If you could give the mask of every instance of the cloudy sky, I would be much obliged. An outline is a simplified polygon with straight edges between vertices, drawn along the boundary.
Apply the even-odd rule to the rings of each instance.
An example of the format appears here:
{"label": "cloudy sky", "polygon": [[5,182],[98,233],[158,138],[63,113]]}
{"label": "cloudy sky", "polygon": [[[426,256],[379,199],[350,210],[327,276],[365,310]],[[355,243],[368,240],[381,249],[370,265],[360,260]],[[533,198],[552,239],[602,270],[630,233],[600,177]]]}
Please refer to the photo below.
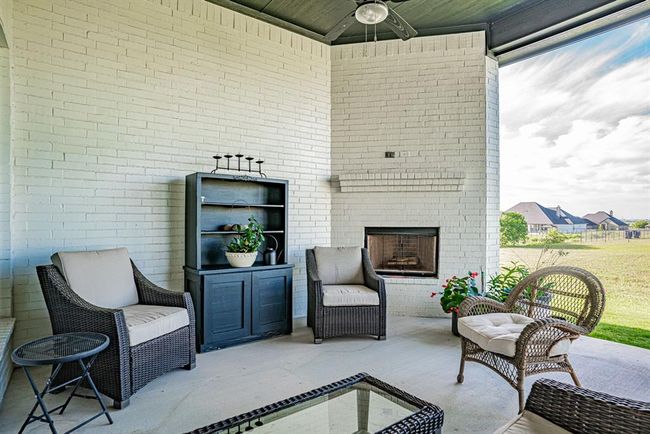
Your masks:
{"label": "cloudy sky", "polygon": [[501,206],[503,211],[521,201],[535,201],[546,206],[562,206],[566,211],[580,216],[590,212],[613,210],[615,215],[624,218],[650,218],[650,19],[645,19],[530,59],[500,68],[501,152]]}

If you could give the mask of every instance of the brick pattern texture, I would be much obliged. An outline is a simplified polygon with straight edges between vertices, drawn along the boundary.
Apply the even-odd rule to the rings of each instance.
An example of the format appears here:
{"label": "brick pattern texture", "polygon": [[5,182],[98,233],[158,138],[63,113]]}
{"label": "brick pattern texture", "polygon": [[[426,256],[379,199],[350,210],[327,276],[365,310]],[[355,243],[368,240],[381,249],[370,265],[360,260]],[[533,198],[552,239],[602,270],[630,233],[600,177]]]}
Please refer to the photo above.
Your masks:
{"label": "brick pattern texture", "polygon": [[[440,269],[443,276],[481,267],[488,270],[496,259],[495,212],[498,208],[498,137],[493,124],[498,118],[496,64],[486,59],[482,33],[430,37],[332,48],[201,0],[0,0],[0,20],[9,42],[11,121],[11,146],[0,139],[0,153],[10,159],[9,183],[0,177],[0,205],[9,218],[0,212],[0,261],[11,259],[8,281],[0,277],[0,316],[16,316],[15,344],[49,333],[49,322],[34,268],[56,251],[126,246],[139,267],[155,282],[175,290],[182,290],[184,195],[185,174],[211,170],[213,153],[239,152],[266,159],[265,170],[272,176],[291,180],[289,261],[295,264],[294,316],[306,313],[304,249],[316,245],[363,244],[363,226],[440,226]],[[393,311],[425,315],[436,310],[428,294],[436,280],[403,279],[394,289]],[[344,194],[331,175],[347,180],[350,190]],[[384,151],[395,151],[396,159],[384,159]],[[397,299],[407,300],[416,307],[401,306]],[[364,187],[364,173],[374,180]]]}
{"label": "brick pattern texture", "polygon": [[155,282],[175,290],[182,290],[184,203],[184,176],[190,172],[211,170],[213,153],[240,152],[263,158],[268,175],[291,180],[289,261],[295,263],[295,314],[306,312],[304,248],[330,242],[330,60],[327,46],[203,1],[85,0],[26,0],[13,3],[13,33],[11,50],[14,64],[13,195],[14,309],[17,343],[49,332],[49,321],[33,267],[47,262],[54,251],[126,246],[138,266]]}
{"label": "brick pattern texture", "polygon": [[[496,264],[493,254],[498,250],[498,239],[493,236],[494,223],[488,227],[488,219],[494,219],[494,210],[498,210],[498,131],[492,121],[498,120],[496,76],[492,63],[486,63],[484,37],[481,32],[418,38],[406,42],[394,41],[332,47],[332,174],[340,179],[341,187],[332,192],[332,245],[363,244],[364,226],[440,226],[440,276],[444,278],[473,271],[494,271]],[[412,314],[440,314],[436,300],[430,297],[431,291],[440,288],[440,281],[436,279],[407,282],[401,279],[391,279],[387,287],[389,312]],[[385,179],[384,174],[396,172],[399,179],[446,179],[450,172],[463,181],[448,189],[398,188],[390,178],[384,181],[383,192],[377,183],[357,183],[355,189],[345,188],[349,178]],[[387,151],[393,152],[396,158],[384,158]],[[492,114],[488,120],[487,100]]]}

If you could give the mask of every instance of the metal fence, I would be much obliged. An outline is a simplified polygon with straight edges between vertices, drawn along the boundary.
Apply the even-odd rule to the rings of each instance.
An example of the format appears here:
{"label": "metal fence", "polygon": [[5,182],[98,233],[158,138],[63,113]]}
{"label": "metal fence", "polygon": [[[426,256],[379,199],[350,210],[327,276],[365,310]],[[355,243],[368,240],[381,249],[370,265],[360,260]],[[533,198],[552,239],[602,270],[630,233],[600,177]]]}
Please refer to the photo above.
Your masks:
{"label": "metal fence", "polygon": [[630,230],[588,230],[579,234],[580,236],[580,242],[584,243],[599,242],[617,241],[621,240],[650,239],[650,229],[632,229]]}

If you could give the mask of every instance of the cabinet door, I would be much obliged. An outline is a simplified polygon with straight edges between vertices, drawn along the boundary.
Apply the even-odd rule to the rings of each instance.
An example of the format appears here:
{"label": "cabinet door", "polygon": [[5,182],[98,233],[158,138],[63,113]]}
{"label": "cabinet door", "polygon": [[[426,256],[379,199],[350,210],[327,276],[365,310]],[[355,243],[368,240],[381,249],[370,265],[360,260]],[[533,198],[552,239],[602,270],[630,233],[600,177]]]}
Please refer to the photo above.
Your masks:
{"label": "cabinet door", "polygon": [[252,292],[253,296],[252,305],[252,331],[254,335],[290,333],[292,329],[292,269],[287,269],[262,271],[253,273],[252,282],[253,287]]}
{"label": "cabinet door", "polygon": [[251,273],[235,273],[231,274],[209,275],[204,277],[204,302],[203,307],[204,329],[204,341],[206,345],[228,343],[249,336],[251,329]]}

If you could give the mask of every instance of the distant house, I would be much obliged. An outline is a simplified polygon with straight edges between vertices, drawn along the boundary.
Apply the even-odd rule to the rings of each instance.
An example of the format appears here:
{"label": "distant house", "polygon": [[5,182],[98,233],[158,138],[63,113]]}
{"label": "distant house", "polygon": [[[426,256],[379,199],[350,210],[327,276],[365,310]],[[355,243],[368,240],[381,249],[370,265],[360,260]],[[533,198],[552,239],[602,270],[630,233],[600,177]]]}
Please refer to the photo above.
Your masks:
{"label": "distant house", "polygon": [[588,229],[618,230],[625,230],[629,229],[629,224],[613,216],[613,211],[608,212],[600,211],[599,212],[588,214],[582,217],[589,222],[586,224]]}
{"label": "distant house", "polygon": [[565,211],[558,206],[554,208],[545,207],[535,202],[521,202],[506,211],[507,212],[515,212],[523,215],[527,221],[529,233],[542,233],[547,231],[551,228],[555,228],[562,233],[575,233],[584,232],[587,228],[588,221],[580,217],[575,216]]}

